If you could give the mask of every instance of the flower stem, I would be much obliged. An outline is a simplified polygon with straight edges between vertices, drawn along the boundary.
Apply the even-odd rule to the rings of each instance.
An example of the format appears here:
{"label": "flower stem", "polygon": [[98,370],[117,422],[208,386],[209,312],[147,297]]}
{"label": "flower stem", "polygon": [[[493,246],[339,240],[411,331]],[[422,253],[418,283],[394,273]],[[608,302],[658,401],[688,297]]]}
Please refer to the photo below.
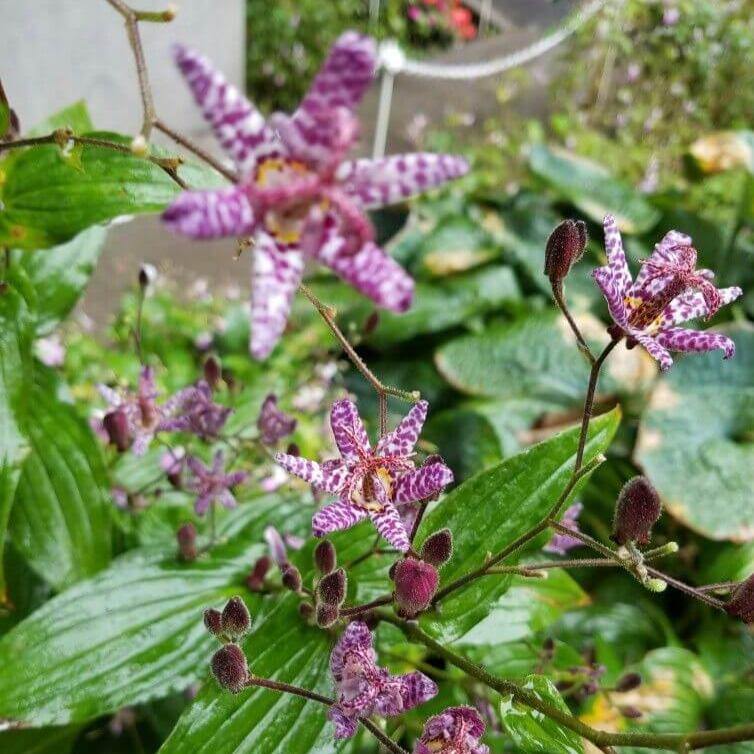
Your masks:
{"label": "flower stem", "polygon": [[552,281],[552,291],[555,302],[566,319],[576,338],[579,349],[582,351],[593,366],[596,360],[591,350],[573,317],[570,312],[565,301],[563,285],[562,281]]}

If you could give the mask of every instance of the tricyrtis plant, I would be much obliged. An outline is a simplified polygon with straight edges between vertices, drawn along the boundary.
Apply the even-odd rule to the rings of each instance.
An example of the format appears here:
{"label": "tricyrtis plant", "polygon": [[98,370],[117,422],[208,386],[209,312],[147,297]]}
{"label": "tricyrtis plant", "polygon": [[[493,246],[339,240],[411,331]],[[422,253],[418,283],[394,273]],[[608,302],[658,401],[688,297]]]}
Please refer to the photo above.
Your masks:
{"label": "tricyrtis plant", "polygon": [[[612,324],[587,330],[567,295],[591,256],[585,219],[549,223],[537,251],[537,282],[564,316],[554,344],[558,368],[535,364],[536,340],[523,335],[524,359],[492,353],[506,334],[497,322],[490,326],[480,382],[499,364],[540,387],[496,408],[469,402],[437,414],[429,408],[446,400],[421,346],[392,387],[360,347],[388,320],[432,336],[463,321],[442,297],[458,295],[452,285],[428,307],[425,285],[380,247],[369,211],[461,177],[469,167],[460,156],[423,154],[352,160],[347,156],[360,133],[356,110],[376,71],[375,41],[352,32],[340,36],[295,113],[264,117],[197,52],[177,46],[174,59],[234,167],[226,168],[160,119],[149,85],[139,25],[170,20],[175,12],[138,12],[119,0],[107,0],[125,21],[143,96],[142,131],[135,137],[92,133],[84,112],[70,109],[39,136],[18,137],[18,119],[0,92],[0,243],[8,246],[0,295],[0,423],[0,534],[9,530],[7,624],[0,624],[0,725],[12,751],[66,751],[104,735],[91,722],[111,714],[110,734],[129,729],[140,747],[138,716],[166,719],[160,700],[186,695],[155,746],[164,754],[335,750],[348,738],[356,751],[377,745],[397,754],[481,754],[506,748],[552,754],[637,748],[684,751],[754,740],[754,725],[708,703],[715,683],[693,653],[676,645],[636,653],[673,639],[672,623],[652,624],[662,592],[672,590],[693,602],[685,621],[710,627],[699,636],[722,674],[740,660],[717,646],[720,633],[754,621],[754,577],[741,565],[737,579],[693,585],[676,575],[696,554],[669,520],[654,480],[623,460],[605,462],[622,417],[612,393],[627,352],[641,345],[665,372],[674,366],[671,352],[720,352],[732,360],[737,346],[729,334],[680,327],[692,318],[709,318],[743,294],[739,287],[718,288],[688,234],[668,231],[632,279],[617,219],[608,213],[592,291],[606,301]],[[77,363],[98,379],[52,369],[60,361],[37,343],[74,308],[102,243],[96,224],[121,214],[160,211],[165,227],[191,239],[230,238],[229,250],[251,257],[251,304],[208,334],[170,300],[158,304],[159,282],[143,267],[112,349],[84,350]],[[570,404],[547,421],[574,427],[527,426],[541,442],[488,463],[479,460],[479,415],[505,428],[510,414],[538,418],[558,384],[559,370],[576,376]],[[317,293],[331,283],[302,284],[306,263],[321,262],[370,303],[357,329]],[[590,601],[569,568],[588,581],[614,568],[619,577],[599,584],[597,605],[555,622]],[[195,166],[150,145],[153,130],[161,131],[200,160]],[[473,299],[488,297],[485,273],[472,272],[464,306],[478,316]],[[64,187],[70,215],[44,206],[46,181]],[[125,190],[112,202],[105,188],[138,174],[151,191]],[[474,475],[438,453],[452,433]],[[730,365],[696,356],[703,368],[725,382]],[[37,180],[41,200],[30,208],[21,189]],[[343,380],[337,361],[344,354],[354,368]],[[663,407],[679,398],[662,384]],[[538,310],[530,322],[555,324]],[[592,550],[591,557],[573,557],[579,546]],[[87,408],[86,422],[68,396]],[[46,253],[49,265],[28,261]]]}

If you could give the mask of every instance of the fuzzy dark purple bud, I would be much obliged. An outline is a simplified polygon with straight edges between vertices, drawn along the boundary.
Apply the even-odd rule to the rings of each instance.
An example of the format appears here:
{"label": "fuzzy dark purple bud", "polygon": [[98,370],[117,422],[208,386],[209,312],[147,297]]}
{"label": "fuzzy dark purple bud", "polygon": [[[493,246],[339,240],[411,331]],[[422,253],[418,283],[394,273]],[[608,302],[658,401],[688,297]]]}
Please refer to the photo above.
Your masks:
{"label": "fuzzy dark purple bud", "polygon": [[236,596],[230,599],[222,611],[222,626],[223,632],[233,639],[237,639],[246,634],[250,627],[251,619],[248,609],[242,599]]}
{"label": "fuzzy dark purple bud", "polygon": [[548,239],[546,246],[544,273],[553,284],[560,283],[568,274],[572,265],[579,261],[583,255],[587,242],[587,231],[586,224],[582,221],[567,219],[557,226]]}
{"label": "fuzzy dark purple bud", "polygon": [[619,709],[622,716],[628,719],[638,719],[642,717],[643,713],[637,707],[630,705],[622,706]]}
{"label": "fuzzy dark purple bud", "polygon": [[425,541],[421,549],[421,559],[436,567],[442,566],[451,558],[453,545],[452,534],[450,530],[446,528],[432,534]]}
{"label": "fuzzy dark purple bud", "polygon": [[184,561],[189,562],[195,560],[197,556],[196,542],[197,534],[196,528],[193,523],[188,522],[182,525],[177,531],[176,536],[178,547],[179,558]]}
{"label": "fuzzy dark purple bud", "polygon": [[316,622],[319,627],[326,628],[331,626],[338,620],[339,614],[338,606],[321,602],[316,609]]}
{"label": "fuzzy dark purple bud", "polygon": [[255,563],[253,568],[246,580],[247,587],[252,591],[258,592],[263,591],[265,578],[272,564],[272,560],[269,556],[265,555],[259,558]]}
{"label": "fuzzy dark purple bud", "polygon": [[231,643],[225,645],[214,654],[211,661],[212,672],[220,686],[234,693],[239,693],[245,688],[249,678],[249,671],[245,655],[238,645]]}
{"label": "fuzzy dark purple bud", "polygon": [[726,611],[732,616],[740,618],[745,623],[749,625],[754,624],[754,573],[747,578],[747,579],[737,586],[725,606]]}
{"label": "fuzzy dark purple bud", "polygon": [[316,547],[314,551],[314,562],[317,569],[323,574],[330,574],[335,568],[337,560],[336,551],[334,545],[328,540],[322,540]]}
{"label": "fuzzy dark purple bud", "polygon": [[642,683],[642,678],[640,674],[635,672],[631,672],[625,674],[619,678],[615,685],[615,691],[622,693],[637,689]]}
{"label": "fuzzy dark purple bud", "polygon": [[619,494],[616,506],[611,538],[617,545],[623,545],[633,541],[643,546],[650,542],[652,525],[661,517],[662,507],[659,495],[647,478],[642,476],[637,476],[626,483]]}
{"label": "fuzzy dark purple bud", "polygon": [[119,408],[106,414],[103,419],[103,426],[108,436],[111,443],[116,447],[119,452],[125,452],[130,446],[130,435],[128,423],[128,419],[124,411]]}
{"label": "fuzzy dark purple bud", "polygon": [[320,602],[332,605],[340,606],[343,602],[345,598],[347,587],[347,577],[345,572],[342,568],[334,571],[322,577],[319,582],[317,588],[317,594]]}
{"label": "fuzzy dark purple bud", "polygon": [[413,558],[407,558],[398,562],[395,568],[394,575],[395,588],[394,595],[399,614],[408,618],[413,618],[428,607],[436,592],[439,578],[437,571],[432,564]]}
{"label": "fuzzy dark purple bud", "polygon": [[366,319],[363,327],[363,331],[364,335],[369,335],[375,331],[379,324],[380,320],[380,316],[379,311],[375,310],[369,314],[369,315]]}
{"label": "fuzzy dark purple bud", "polygon": [[206,609],[203,615],[204,625],[211,634],[218,636],[221,634],[223,629],[222,624],[222,614],[219,610],[213,609]]}
{"label": "fuzzy dark purple bud", "polygon": [[204,379],[212,390],[215,390],[219,383],[221,378],[221,368],[217,359],[213,356],[209,356],[204,363],[203,367]]}
{"label": "fuzzy dark purple bud", "polygon": [[314,616],[314,608],[309,602],[303,602],[298,605],[298,610],[301,617],[308,621]]}
{"label": "fuzzy dark purple bud", "polygon": [[302,579],[300,571],[294,566],[287,564],[282,569],[282,583],[285,588],[295,592],[300,592],[302,585]]}

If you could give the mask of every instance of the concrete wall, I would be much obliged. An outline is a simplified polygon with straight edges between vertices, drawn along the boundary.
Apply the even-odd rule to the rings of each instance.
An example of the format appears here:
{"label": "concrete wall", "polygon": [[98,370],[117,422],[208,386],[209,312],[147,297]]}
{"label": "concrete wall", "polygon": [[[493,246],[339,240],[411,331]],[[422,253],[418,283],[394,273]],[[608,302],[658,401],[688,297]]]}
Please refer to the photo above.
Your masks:
{"label": "concrete wall", "polygon": [[[121,18],[104,0],[0,0],[0,75],[9,98],[26,128],[41,120],[54,111],[80,98],[87,100],[96,128],[132,133],[140,128],[141,110],[134,65]],[[210,56],[235,84],[243,83],[245,24],[244,0],[181,0],[177,17],[171,24],[142,24],[142,36],[158,111],[165,121],[179,130],[196,136],[206,132],[204,124],[170,58],[170,46],[177,41],[193,46]],[[133,5],[144,10],[163,10],[168,0],[134,0]]]}

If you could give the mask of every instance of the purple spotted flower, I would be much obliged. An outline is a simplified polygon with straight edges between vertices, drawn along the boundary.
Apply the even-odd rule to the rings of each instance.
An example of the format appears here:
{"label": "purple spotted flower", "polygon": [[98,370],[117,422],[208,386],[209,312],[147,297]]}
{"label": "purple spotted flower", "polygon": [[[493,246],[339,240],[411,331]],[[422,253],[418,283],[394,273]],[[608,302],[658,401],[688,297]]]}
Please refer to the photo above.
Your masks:
{"label": "purple spotted flower", "polygon": [[194,388],[187,388],[178,392],[163,404],[157,404],[158,393],[154,381],[154,373],[152,367],[142,367],[137,392],[119,392],[104,385],[98,385],[99,392],[109,404],[108,415],[118,413],[125,417],[125,426],[128,436],[128,440],[132,441],[131,450],[137,456],[144,455],[157,432],[167,430],[175,414]]}
{"label": "purple spotted flower", "polygon": [[203,515],[211,505],[217,502],[230,509],[236,507],[237,502],[230,488],[242,483],[247,477],[246,473],[241,471],[225,473],[223,451],[217,451],[214,456],[212,467],[208,467],[197,458],[193,456],[189,457],[186,462],[192,474],[187,486],[191,490],[196,493],[195,510],[198,515]]}
{"label": "purple spotted flower", "polygon": [[[562,533],[556,532],[548,543],[544,546],[543,550],[549,553],[564,556],[573,548],[581,546],[582,542],[576,538]],[[582,503],[574,503],[566,509],[561,522],[563,526],[574,531],[579,531],[578,518],[583,508]]]}
{"label": "purple spotted flower", "polygon": [[443,463],[437,462],[416,469],[412,459],[413,451],[427,414],[427,401],[419,401],[393,431],[384,435],[373,450],[355,404],[345,399],[333,403],[330,417],[333,434],[342,459],[327,461],[321,464],[296,456],[278,453],[275,460],[288,471],[311,483],[314,487],[338,496],[338,500],[315,513],[312,523],[314,535],[320,537],[332,532],[349,528],[368,517],[372,520],[379,533],[399,551],[405,552],[410,548],[409,535],[399,512],[400,506],[431,497],[453,481],[452,471]]}
{"label": "purple spotted flower", "polygon": [[432,717],[426,722],[423,733],[414,748],[414,754],[488,754],[489,748],[479,741],[485,730],[485,725],[478,711],[471,707],[463,706],[449,708],[440,714]]}
{"label": "purple spotted flower", "polygon": [[281,439],[289,435],[295,430],[297,423],[296,419],[286,414],[278,408],[277,402],[277,398],[274,394],[270,394],[265,399],[261,407],[257,423],[261,441],[265,444],[269,445],[273,445]]}
{"label": "purple spotted flower", "polygon": [[374,40],[349,31],[338,39],[308,93],[292,115],[276,113],[268,121],[203,57],[180,46],[176,51],[176,60],[204,114],[237,169],[239,184],[218,190],[185,192],[164,212],[163,219],[172,230],[196,239],[249,236],[254,238],[252,267],[251,354],[259,360],[267,356],[281,337],[307,255],[332,269],[338,276],[383,307],[400,312],[409,308],[413,294],[413,279],[374,242],[374,231],[364,211],[390,204],[464,174],[469,167],[463,159],[447,155],[415,154],[377,159],[345,160],[345,155],[357,140],[359,128],[355,110],[374,77],[376,54]]}
{"label": "purple spotted flower", "polygon": [[182,392],[182,399],[176,409],[176,416],[163,422],[161,426],[161,430],[172,431],[189,432],[206,441],[217,438],[233,409],[215,403],[212,398],[212,390],[206,381],[200,380],[194,388],[189,388]]}
{"label": "purple spotted flower", "polygon": [[676,326],[689,320],[700,317],[710,318],[722,305],[732,302],[743,293],[739,287],[717,289],[712,282],[714,272],[704,269],[696,270],[697,253],[689,236],[671,230],[655,247],[654,251],[632,282],[620,234],[614,218],[609,215],[604,219],[605,241],[608,264],[595,270],[593,275],[607,302],[616,333],[627,336],[629,348],[639,342],[659,363],[662,369],[667,370],[673,363],[669,351],[700,352],[721,349],[726,360],[735,354],[735,345],[731,339],[719,333],[690,330]]}
{"label": "purple spotted flower", "polygon": [[393,716],[414,708],[436,695],[438,691],[436,683],[418,671],[396,677],[377,665],[372,636],[365,622],[357,621],[349,624],[333,649],[330,660],[330,668],[337,686],[337,701],[330,709],[329,719],[335,724],[335,738],[349,738],[356,732],[358,719],[372,715]]}

